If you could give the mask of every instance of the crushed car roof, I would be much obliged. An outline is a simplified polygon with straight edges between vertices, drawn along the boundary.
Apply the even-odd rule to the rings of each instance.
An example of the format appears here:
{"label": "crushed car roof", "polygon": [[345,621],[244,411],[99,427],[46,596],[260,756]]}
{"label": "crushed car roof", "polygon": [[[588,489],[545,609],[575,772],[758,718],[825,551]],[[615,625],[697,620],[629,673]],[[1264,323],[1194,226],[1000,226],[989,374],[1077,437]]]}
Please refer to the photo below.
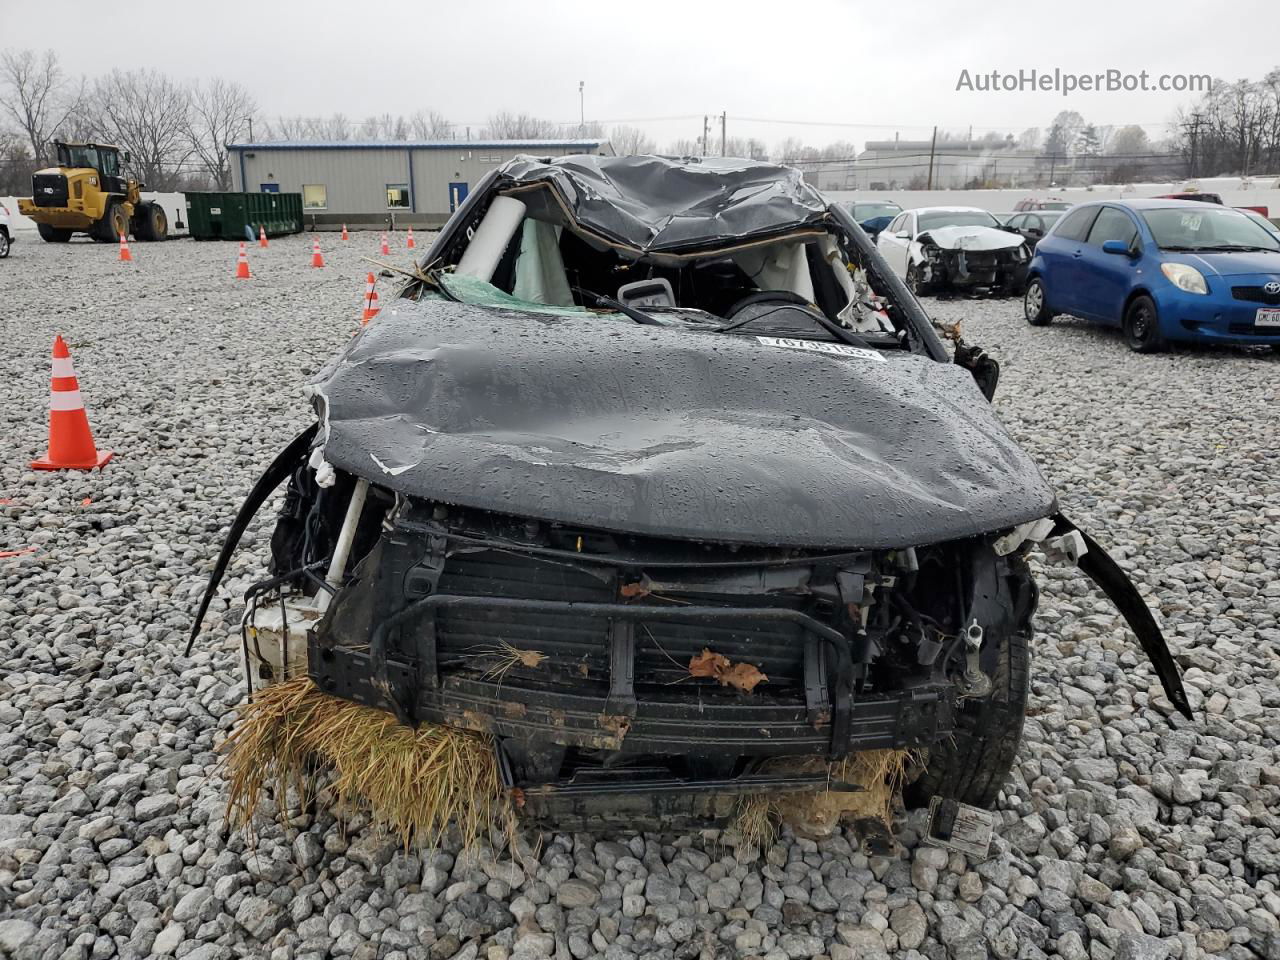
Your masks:
{"label": "crushed car roof", "polygon": [[575,156],[555,158],[517,157],[500,169],[499,176],[509,182],[499,193],[518,193],[520,188],[551,187],[566,213],[579,227],[640,254],[683,251],[783,233],[820,222],[826,215],[828,203],[795,169],[765,162],[727,158],[669,158],[653,156]]}

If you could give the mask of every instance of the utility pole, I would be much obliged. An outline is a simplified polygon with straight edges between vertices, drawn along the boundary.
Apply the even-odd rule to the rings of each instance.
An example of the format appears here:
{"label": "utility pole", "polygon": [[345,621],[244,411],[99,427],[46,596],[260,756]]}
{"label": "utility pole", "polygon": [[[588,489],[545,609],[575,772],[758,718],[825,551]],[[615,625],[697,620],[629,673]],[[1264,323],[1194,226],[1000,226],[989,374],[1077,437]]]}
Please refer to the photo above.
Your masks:
{"label": "utility pole", "polygon": [[1051,161],[1051,168],[1049,182],[1049,186],[1053,188],[1056,168],[1056,150],[1050,153]]}
{"label": "utility pole", "polygon": [[580,107],[580,124],[579,133],[580,137],[585,136],[585,119],[584,96],[584,91],[585,81],[579,80]]}
{"label": "utility pole", "polygon": [[927,189],[932,190],[937,136],[937,128],[935,124],[933,129],[930,152],[927,183]]}
{"label": "utility pole", "polygon": [[1185,125],[1190,128],[1189,132],[1190,136],[1190,145],[1189,168],[1188,177],[1193,180],[1196,175],[1198,147],[1198,133],[1202,119],[1200,113],[1193,113],[1191,122]]}
{"label": "utility pole", "polygon": [[701,155],[705,157],[708,152],[709,130],[709,115],[704,115],[704,120],[703,131],[701,141]]}
{"label": "utility pole", "polygon": [[720,154],[722,157],[726,156],[726,146],[727,112],[722,112],[721,118],[721,147]]}

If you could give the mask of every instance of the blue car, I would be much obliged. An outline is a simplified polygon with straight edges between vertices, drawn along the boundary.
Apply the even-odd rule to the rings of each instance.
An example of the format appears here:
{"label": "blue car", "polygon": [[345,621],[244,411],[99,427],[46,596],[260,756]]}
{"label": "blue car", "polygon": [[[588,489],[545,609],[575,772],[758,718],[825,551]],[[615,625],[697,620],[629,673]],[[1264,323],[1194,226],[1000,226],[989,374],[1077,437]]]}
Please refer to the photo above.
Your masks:
{"label": "blue car", "polygon": [[1280,345],[1280,239],[1238,210],[1192,201],[1150,199],[1079,204],[1061,218],[1038,244],[1029,268],[1023,308],[1027,321],[1034,326],[1047,325],[1055,314],[1067,314],[1121,327],[1129,347],[1138,352],[1155,352],[1171,341]]}
{"label": "blue car", "polygon": [[893,201],[854,201],[841,204],[872,240],[902,211],[901,207]]}

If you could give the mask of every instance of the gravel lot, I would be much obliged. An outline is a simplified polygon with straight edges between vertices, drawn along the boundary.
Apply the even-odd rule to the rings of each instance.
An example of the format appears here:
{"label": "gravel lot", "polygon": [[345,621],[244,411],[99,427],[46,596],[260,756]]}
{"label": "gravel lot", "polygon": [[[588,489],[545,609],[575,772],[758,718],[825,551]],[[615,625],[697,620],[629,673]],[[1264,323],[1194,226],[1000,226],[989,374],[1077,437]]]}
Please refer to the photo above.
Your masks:
{"label": "gravel lot", "polygon": [[[241,689],[226,604],[191,659],[180,655],[196,600],[229,520],[255,475],[310,416],[300,386],[353,332],[376,234],[322,235],[328,267],[309,268],[310,238],[296,236],[250,252],[254,281],[233,281],[234,244],[134,244],[135,264],[118,264],[114,246],[45,246],[28,233],[0,266],[0,306],[6,343],[0,379],[0,550],[36,549],[0,563],[0,956],[56,958],[263,956],[515,960],[538,957],[861,957],[1137,960],[1215,956],[1280,959],[1280,467],[1280,358],[1264,352],[1194,350],[1145,358],[1128,353],[1117,334],[1061,318],[1046,330],[1027,328],[1014,301],[933,301],[940,318],[966,318],[966,333],[1003,362],[998,409],[1059,490],[1065,512],[1114,550],[1160,615],[1185,674],[1197,720],[1177,719],[1120,618],[1080,574],[1042,568],[1043,590],[1026,741],[1000,808],[996,856],[981,865],[916,843],[917,816],[903,826],[904,858],[867,860],[840,836],[818,843],[786,835],[758,860],[740,862],[718,836],[544,836],[537,863],[491,854],[456,857],[453,849],[404,854],[356,821],[343,828],[324,813],[283,827],[264,818],[255,847],[226,832],[215,748],[229,726]],[[50,343],[59,331],[70,343],[98,442],[117,456],[103,473],[36,474],[26,463],[44,450]],[[225,596],[236,596],[264,566],[267,520],[237,557]]]}

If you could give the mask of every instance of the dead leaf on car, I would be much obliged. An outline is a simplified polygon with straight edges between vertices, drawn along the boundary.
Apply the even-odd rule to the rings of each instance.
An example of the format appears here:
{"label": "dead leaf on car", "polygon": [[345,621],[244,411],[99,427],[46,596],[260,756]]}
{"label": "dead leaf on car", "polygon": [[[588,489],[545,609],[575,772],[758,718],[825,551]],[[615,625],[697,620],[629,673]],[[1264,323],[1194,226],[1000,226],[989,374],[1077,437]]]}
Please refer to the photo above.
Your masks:
{"label": "dead leaf on car", "polygon": [[721,685],[733,687],[743,692],[751,693],[759,684],[767,681],[767,676],[756,667],[748,663],[733,663],[723,655],[704,648],[702,653],[691,658],[688,669],[691,676],[699,678],[715,678]]}
{"label": "dead leaf on car", "polygon": [[691,658],[689,665],[689,674],[694,677],[718,677],[722,672],[730,667],[731,663],[728,658],[704,648],[702,653]]}
{"label": "dead leaf on car", "polygon": [[727,685],[747,693],[751,693],[757,685],[767,681],[767,676],[753,665],[746,663],[736,663],[719,675],[718,679],[722,685]]}

